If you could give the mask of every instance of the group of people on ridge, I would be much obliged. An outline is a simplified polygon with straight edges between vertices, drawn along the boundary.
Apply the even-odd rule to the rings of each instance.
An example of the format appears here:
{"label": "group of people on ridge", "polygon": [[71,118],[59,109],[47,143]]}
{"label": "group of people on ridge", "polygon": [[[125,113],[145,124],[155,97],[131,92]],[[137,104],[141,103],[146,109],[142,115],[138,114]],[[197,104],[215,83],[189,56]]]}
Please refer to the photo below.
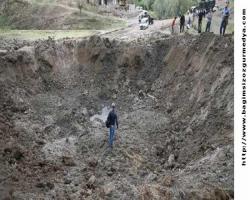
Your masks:
{"label": "group of people on ridge", "polygon": [[[180,33],[184,32],[185,24],[188,30],[193,24],[195,20],[195,17],[198,17],[198,33],[201,33],[202,31],[202,24],[203,18],[206,18],[207,23],[206,24],[205,32],[210,32],[213,15],[213,10],[199,9],[201,10],[192,11],[188,11],[186,16],[185,15],[181,15],[180,18]],[[220,35],[224,35],[227,27],[230,14],[230,11],[228,7],[229,3],[228,1],[227,1],[225,6],[222,11],[222,19],[220,27]],[[175,28],[177,17],[174,17],[171,27],[172,31],[172,34],[175,33]],[[187,23],[186,23],[186,18],[187,16]]]}
{"label": "group of people on ridge", "polygon": [[[118,117],[115,108],[117,106],[113,102],[111,106],[112,108],[108,115],[106,122],[106,127],[109,128],[109,146],[112,150],[114,141],[116,129],[118,129]],[[203,17],[206,17],[207,21],[206,28],[205,32],[210,32],[210,30],[212,19],[212,12],[210,9],[207,13],[206,10],[199,10],[197,15],[198,17],[198,31],[200,34],[202,27],[202,21]],[[225,33],[228,22],[228,20],[230,13],[228,6],[228,2],[222,12],[222,20],[220,28],[220,35],[224,35]],[[187,28],[189,29],[194,21],[195,15],[195,13],[189,12],[188,13]],[[180,15],[180,33],[184,32],[185,23],[185,19],[186,20],[184,15]],[[175,27],[177,17],[175,17],[172,23],[172,33],[174,33],[174,25]],[[194,18],[191,20],[192,16]]]}

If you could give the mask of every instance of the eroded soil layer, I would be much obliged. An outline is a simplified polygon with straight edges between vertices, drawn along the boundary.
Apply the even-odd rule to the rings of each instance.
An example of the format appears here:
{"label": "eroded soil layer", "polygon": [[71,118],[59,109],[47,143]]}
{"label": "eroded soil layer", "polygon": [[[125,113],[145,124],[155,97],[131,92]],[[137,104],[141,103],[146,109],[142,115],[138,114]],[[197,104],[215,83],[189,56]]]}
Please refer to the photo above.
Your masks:
{"label": "eroded soil layer", "polygon": [[[152,38],[135,42],[126,42],[93,36],[84,40],[52,40],[20,44],[14,48],[7,45],[0,52],[0,199],[8,198],[19,199],[151,199],[233,199],[233,41],[232,36],[221,37],[210,34],[203,34],[199,36],[184,35],[180,36]],[[108,132],[103,121],[113,100],[117,104],[120,126],[117,132],[114,148],[111,152],[108,147]]]}

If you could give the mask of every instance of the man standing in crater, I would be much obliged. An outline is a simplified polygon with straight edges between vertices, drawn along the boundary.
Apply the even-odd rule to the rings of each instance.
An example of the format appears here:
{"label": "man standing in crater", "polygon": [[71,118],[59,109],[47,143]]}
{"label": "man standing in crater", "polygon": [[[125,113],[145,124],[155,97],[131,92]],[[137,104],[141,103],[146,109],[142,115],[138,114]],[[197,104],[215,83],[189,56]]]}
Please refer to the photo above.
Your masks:
{"label": "man standing in crater", "polygon": [[115,133],[115,126],[116,126],[118,130],[118,119],[117,115],[115,111],[115,103],[112,103],[112,109],[109,113],[108,117],[107,118],[106,124],[109,129],[110,129],[109,140],[109,145],[111,149],[113,148],[113,144]]}

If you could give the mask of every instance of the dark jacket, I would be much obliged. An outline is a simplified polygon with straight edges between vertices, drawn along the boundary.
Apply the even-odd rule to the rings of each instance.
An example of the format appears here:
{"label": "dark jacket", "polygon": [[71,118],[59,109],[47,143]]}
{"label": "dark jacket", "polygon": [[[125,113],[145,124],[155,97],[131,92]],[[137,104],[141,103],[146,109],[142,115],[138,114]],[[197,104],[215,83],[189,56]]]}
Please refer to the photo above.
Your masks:
{"label": "dark jacket", "polygon": [[185,16],[183,14],[180,18],[180,24],[184,25],[185,23]]}
{"label": "dark jacket", "polygon": [[114,110],[113,110],[109,112],[108,119],[107,119],[110,123],[111,126],[115,126],[115,123],[118,128],[118,119],[117,115]]}
{"label": "dark jacket", "polygon": [[202,22],[203,17],[204,13],[203,12],[199,12],[198,17],[198,21],[201,22]]}

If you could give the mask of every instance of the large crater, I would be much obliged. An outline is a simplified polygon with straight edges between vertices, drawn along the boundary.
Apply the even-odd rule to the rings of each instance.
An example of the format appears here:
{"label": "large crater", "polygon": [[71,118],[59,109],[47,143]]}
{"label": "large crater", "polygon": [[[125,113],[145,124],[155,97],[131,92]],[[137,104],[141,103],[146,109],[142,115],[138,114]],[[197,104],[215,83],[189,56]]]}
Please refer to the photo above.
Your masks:
{"label": "large crater", "polygon": [[[155,38],[134,42],[124,42],[95,36],[82,40],[52,40],[24,43],[14,48],[7,48],[0,51],[0,180],[0,198],[27,199],[226,199],[233,198],[233,36],[219,37],[209,33],[199,36],[184,35],[180,36]],[[120,124],[116,137],[114,148],[111,152],[108,147],[108,132],[103,123],[112,103],[116,101]]]}

